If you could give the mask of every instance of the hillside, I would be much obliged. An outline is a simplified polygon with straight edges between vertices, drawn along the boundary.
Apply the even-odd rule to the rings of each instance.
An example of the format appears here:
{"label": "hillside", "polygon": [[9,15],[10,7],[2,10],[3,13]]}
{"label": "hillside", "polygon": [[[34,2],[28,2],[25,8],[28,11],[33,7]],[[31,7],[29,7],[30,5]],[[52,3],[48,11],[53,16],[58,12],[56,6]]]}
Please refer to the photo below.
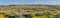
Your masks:
{"label": "hillside", "polygon": [[0,17],[5,18],[60,18],[59,14],[60,16],[60,6],[54,6],[50,5],[52,6],[47,5],[45,6],[0,6]]}

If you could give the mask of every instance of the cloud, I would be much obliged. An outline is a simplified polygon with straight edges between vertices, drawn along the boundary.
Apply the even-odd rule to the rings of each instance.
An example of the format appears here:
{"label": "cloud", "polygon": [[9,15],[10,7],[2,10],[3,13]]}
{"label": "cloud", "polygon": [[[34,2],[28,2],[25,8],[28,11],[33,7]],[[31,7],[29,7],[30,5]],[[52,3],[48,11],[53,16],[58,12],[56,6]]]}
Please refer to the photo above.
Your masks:
{"label": "cloud", "polygon": [[59,2],[55,0],[51,0],[49,1],[43,2],[40,4],[49,5],[60,5],[60,3],[56,3]]}
{"label": "cloud", "polygon": [[[20,4],[45,4],[45,5],[59,5],[60,3],[58,2],[58,0],[7,0],[7,1],[5,0],[5,2],[3,0],[2,1],[0,1],[0,5],[17,4],[17,5],[20,5]],[[9,1],[7,2],[7,1]]]}
{"label": "cloud", "polygon": [[9,5],[5,3],[4,3],[0,3],[0,5]]}
{"label": "cloud", "polygon": [[8,5],[8,4],[1,1],[0,0],[0,5]]}

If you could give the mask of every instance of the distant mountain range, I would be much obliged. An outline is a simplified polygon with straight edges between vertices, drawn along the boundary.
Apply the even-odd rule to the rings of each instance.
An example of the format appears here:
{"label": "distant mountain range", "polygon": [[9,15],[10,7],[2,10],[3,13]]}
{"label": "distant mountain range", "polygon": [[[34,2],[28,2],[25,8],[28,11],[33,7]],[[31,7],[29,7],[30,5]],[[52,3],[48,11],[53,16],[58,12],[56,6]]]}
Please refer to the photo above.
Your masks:
{"label": "distant mountain range", "polygon": [[26,4],[24,5],[0,5],[1,6],[60,6],[60,5],[47,5],[35,4]]}

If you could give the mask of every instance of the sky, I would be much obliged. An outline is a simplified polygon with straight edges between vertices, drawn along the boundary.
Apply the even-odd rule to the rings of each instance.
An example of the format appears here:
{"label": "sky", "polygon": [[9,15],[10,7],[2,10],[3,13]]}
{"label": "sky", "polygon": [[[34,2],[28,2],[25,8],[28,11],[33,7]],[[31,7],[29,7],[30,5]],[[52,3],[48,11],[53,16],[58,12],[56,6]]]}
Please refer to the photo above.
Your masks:
{"label": "sky", "polygon": [[49,5],[60,5],[60,0],[0,0],[0,5],[5,5],[16,4],[38,4]]}

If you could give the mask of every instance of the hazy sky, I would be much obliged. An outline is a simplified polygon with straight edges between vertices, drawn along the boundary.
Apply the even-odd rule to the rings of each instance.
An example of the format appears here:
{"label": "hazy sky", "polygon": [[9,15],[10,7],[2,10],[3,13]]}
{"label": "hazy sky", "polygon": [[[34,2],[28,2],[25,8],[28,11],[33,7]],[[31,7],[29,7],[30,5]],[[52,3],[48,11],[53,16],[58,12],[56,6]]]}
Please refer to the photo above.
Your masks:
{"label": "hazy sky", "polygon": [[15,4],[40,4],[51,5],[60,5],[60,0],[0,0],[0,5],[4,5]]}

